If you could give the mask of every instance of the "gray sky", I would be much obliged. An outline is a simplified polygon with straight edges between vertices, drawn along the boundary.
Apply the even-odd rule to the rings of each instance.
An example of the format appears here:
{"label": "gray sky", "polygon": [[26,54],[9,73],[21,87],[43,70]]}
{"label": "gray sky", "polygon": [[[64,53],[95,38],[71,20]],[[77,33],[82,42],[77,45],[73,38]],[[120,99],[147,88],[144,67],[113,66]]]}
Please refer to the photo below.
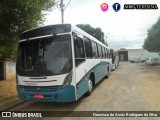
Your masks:
{"label": "gray sky", "polygon": [[[75,25],[78,24],[89,24],[94,27],[100,27],[105,34],[108,43],[111,48],[119,49],[120,48],[142,48],[143,42],[144,44],[144,40],[147,36],[147,31],[158,19],[160,15],[160,0],[107,0],[109,1],[101,0],[71,0],[70,4],[65,11],[64,16],[64,22],[67,23],[71,23]],[[124,4],[157,4],[159,9],[157,10],[124,10],[123,7]],[[52,12],[46,13],[49,15],[46,15],[46,20],[44,25],[57,24],[61,23],[61,14],[58,8],[54,8]],[[117,2],[121,4],[121,10],[118,12],[114,12],[113,8],[112,10],[112,5]],[[105,2],[109,5],[109,9],[105,12],[103,12],[100,8],[101,3],[102,3]],[[69,0],[64,0],[64,3],[67,4]]]}

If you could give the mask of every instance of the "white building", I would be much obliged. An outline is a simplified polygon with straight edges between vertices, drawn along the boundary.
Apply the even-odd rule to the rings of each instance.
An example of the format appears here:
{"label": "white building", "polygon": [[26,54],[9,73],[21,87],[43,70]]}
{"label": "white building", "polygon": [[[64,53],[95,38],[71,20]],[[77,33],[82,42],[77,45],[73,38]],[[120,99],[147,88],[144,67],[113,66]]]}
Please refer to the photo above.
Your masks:
{"label": "white building", "polygon": [[150,58],[159,57],[160,55],[158,53],[154,52],[148,52],[147,50],[141,49],[127,49],[128,53],[128,59],[130,60],[131,55],[132,57],[136,57],[141,59]]}
{"label": "white building", "polygon": [[4,59],[0,58],[0,80],[2,80],[15,79],[16,77],[16,71],[15,70],[16,62],[12,60],[8,59]]}

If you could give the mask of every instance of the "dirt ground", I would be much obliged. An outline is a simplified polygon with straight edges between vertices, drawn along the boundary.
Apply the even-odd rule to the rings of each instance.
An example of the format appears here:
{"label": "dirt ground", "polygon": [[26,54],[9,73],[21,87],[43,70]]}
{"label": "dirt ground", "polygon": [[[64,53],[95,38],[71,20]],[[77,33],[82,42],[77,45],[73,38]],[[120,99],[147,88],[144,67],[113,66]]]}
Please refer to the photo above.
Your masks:
{"label": "dirt ground", "polygon": [[12,104],[12,102],[16,100],[17,98],[18,100],[18,97],[16,89],[16,80],[15,79],[11,79],[9,80],[0,80],[0,107],[1,109],[6,107],[7,106],[9,105],[7,104]]}
{"label": "dirt ground", "polygon": [[[24,104],[13,109],[12,108],[13,111],[17,110],[28,111],[160,111],[160,66],[149,66],[142,63],[137,63],[121,62],[118,68],[114,71],[113,71],[108,79],[104,79],[99,83],[98,83],[94,89],[92,94],[88,97],[84,96],[79,100],[75,102],[71,103],[56,103],[34,102],[28,102]],[[93,119],[97,120],[98,119],[111,120],[109,119],[116,120],[123,120],[127,119],[132,120],[160,120],[160,118],[155,118],[151,117],[141,118],[142,117],[136,118],[137,117],[130,118],[126,118],[120,117],[116,118],[100,117],[89,118],[73,117],[63,117],[53,118],[50,117],[46,118],[36,118],[33,120],[73,120],[86,119],[88,120]]]}

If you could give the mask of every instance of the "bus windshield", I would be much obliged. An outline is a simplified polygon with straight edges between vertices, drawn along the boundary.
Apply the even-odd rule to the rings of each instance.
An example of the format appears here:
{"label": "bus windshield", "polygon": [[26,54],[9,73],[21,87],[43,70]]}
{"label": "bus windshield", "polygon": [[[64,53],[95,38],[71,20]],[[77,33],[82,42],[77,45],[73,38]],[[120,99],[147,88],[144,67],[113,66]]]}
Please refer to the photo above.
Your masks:
{"label": "bus windshield", "polygon": [[68,34],[64,35],[60,35],[52,37],[44,38],[40,38],[33,40],[29,40],[20,42],[17,56],[17,68],[16,66],[17,71],[17,75],[28,76],[49,76],[53,75],[64,74],[70,72],[72,68],[71,41],[71,36]]}

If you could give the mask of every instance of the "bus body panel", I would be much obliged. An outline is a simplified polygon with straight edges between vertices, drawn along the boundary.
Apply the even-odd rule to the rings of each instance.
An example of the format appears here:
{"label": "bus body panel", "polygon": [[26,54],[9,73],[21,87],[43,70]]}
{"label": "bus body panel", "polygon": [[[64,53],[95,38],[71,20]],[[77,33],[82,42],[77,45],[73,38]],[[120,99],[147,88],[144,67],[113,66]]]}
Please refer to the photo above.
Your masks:
{"label": "bus body panel", "polygon": [[115,70],[119,64],[119,55],[118,51],[114,50],[112,50],[112,70]]}
{"label": "bus body panel", "polygon": [[[88,90],[89,89],[88,85],[88,81],[91,74],[92,72],[95,76],[95,81],[94,81],[96,85],[100,80],[101,80],[107,75],[108,75],[111,69],[111,66],[108,62],[104,61],[102,62],[101,62],[98,64],[97,64],[91,69],[86,73],[84,75],[82,78],[83,79],[80,79],[76,86],[77,86],[77,94],[78,98],[79,98],[85,94]],[[109,69],[108,74],[107,71],[108,67]]]}
{"label": "bus body panel", "polygon": [[[47,87],[49,86],[40,87],[24,86],[22,86],[18,85],[17,88],[18,93],[20,98],[24,100],[40,101],[49,102],[72,102],[76,100],[75,95],[75,87],[71,85],[66,87],[67,88],[61,88],[61,86],[57,86]],[[43,98],[34,98],[34,95],[42,95],[45,97]]]}
{"label": "bus body panel", "polygon": [[[75,31],[79,32],[79,34],[83,40],[83,36],[87,37],[97,43],[109,50],[111,50],[109,48],[90,35],[86,33],[80,29],[74,26],[71,26],[71,31],[67,33],[61,33],[57,35],[66,34],[70,34],[71,36],[71,42],[72,64],[73,65],[72,72],[72,80],[70,84],[66,87],[63,88],[63,83],[66,77],[69,73],[57,75],[49,76],[40,76],[34,77],[28,76],[28,77],[17,75],[17,89],[19,97],[23,99],[24,100],[43,101],[48,102],[72,102],[77,100],[82,96],[89,90],[88,85],[88,80],[92,72],[95,76],[95,84],[97,83],[103,78],[110,73],[111,69],[111,65],[112,63],[111,58],[85,58],[85,61],[81,63],[76,68],[75,61],[74,40],[72,36],[72,32]],[[33,96],[36,95],[43,95],[44,98],[37,98]],[[33,39],[34,38],[29,38],[25,40],[20,41],[22,42],[25,41],[29,39]],[[43,77],[48,77],[44,79],[43,78]],[[36,79],[39,78],[41,79]]]}
{"label": "bus body panel", "polygon": [[94,68],[94,72],[96,75],[96,84],[99,80],[99,78],[103,78],[105,73],[106,76],[107,72],[107,65],[109,68],[109,73],[111,68],[110,64],[111,65],[108,61],[109,60],[103,59],[93,59],[89,60],[91,59],[86,59],[86,61],[80,64],[76,69],[76,76],[75,74],[76,78],[76,82],[78,83],[84,76],[86,74],[91,70]]}
{"label": "bus body panel", "polygon": [[46,76],[42,77],[44,76],[40,77],[42,76],[38,77],[29,77],[21,76],[17,75],[17,79],[19,84],[23,86],[52,86],[56,85],[58,86],[62,85],[65,78],[67,74],[62,74],[60,75],[50,76],[44,77]]}

